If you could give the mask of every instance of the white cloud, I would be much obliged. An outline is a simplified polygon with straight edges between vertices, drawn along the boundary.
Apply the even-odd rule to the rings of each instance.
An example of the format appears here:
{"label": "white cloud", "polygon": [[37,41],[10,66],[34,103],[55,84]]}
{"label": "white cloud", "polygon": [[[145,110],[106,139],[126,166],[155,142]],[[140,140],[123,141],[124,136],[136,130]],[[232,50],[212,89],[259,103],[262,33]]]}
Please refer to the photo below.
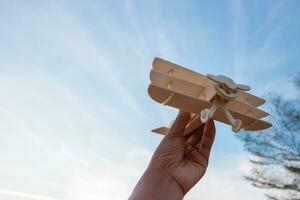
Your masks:
{"label": "white cloud", "polygon": [[[270,73],[273,69],[273,71],[283,67],[284,63],[286,63],[290,56],[288,51],[279,47],[280,41],[283,38],[288,18],[287,16],[283,16],[280,13],[282,9],[282,2],[277,2],[271,5],[267,12],[266,17],[262,18],[258,21],[256,26],[251,26],[251,18],[253,13],[248,12],[242,0],[233,0],[231,1],[233,17],[233,27],[234,69],[234,79],[240,82],[247,82],[251,80],[257,79],[257,77],[262,77],[264,73]],[[261,42],[257,46],[253,45],[259,41]],[[253,43],[249,42],[247,43],[244,41],[250,41],[253,40]],[[269,80],[265,80],[267,83]]]}
{"label": "white cloud", "polygon": [[[236,154],[231,156],[227,155],[224,159],[224,165],[218,166],[211,164],[205,177],[186,195],[185,199],[195,200],[200,199],[214,200],[226,198],[234,200],[239,200],[241,199],[250,200],[254,199],[261,200],[265,199],[263,192],[252,187],[250,183],[246,182],[242,177],[242,174],[246,174],[249,170],[249,164],[247,159],[244,154],[240,155]],[[133,188],[145,167],[145,163],[141,166],[136,165],[137,158],[132,160],[130,165],[119,165],[116,163],[107,171],[100,173],[103,175],[87,174],[83,175],[74,179],[71,186],[69,194],[71,199],[79,200],[87,198],[92,199],[124,199],[128,198]],[[147,161],[149,158],[149,151],[146,154]],[[143,155],[139,153],[139,157]],[[230,162],[230,165],[226,164]]]}
{"label": "white cloud", "polygon": [[[116,134],[113,129],[101,123],[103,116],[97,115],[81,101],[81,97],[71,93],[67,88],[45,75],[41,75],[37,78],[28,78],[25,82],[24,77],[1,78],[0,88],[3,96],[1,100],[0,119],[5,125],[0,127],[1,134],[0,149],[0,157],[3,161],[0,170],[1,177],[0,184],[2,196],[17,200],[25,199],[62,200],[100,199],[111,200],[126,199],[130,194],[134,186],[145,169],[150,159],[152,152],[135,141],[126,134],[124,129],[121,135]],[[220,163],[224,160],[224,165],[210,164],[207,174],[187,196],[186,199],[217,199],[225,197],[232,199],[260,199],[260,194],[253,190],[250,185],[243,180],[241,176],[245,171],[245,166],[248,166],[246,158],[242,155],[220,155]],[[22,166],[24,170],[20,171],[18,166]],[[251,191],[251,195],[244,196]]]}
{"label": "white cloud", "polygon": [[[105,88],[105,91],[110,93],[110,96],[117,98],[140,117],[145,117],[143,110],[141,108],[136,96],[118,75],[118,71],[127,66],[116,66],[116,57],[112,58],[110,56],[89,30],[86,28],[74,10],[60,2],[55,3],[35,4],[34,3],[22,4],[16,4],[11,8],[15,11],[11,13],[4,13],[1,21],[6,25],[6,29],[10,31],[11,35],[3,37],[8,37],[12,44],[15,42],[12,38],[17,38],[21,41],[14,53],[16,56],[9,55],[11,59],[4,58],[0,66],[13,66],[19,70],[24,69],[39,71],[51,71],[51,68],[56,68],[63,67],[61,73],[69,72],[65,76],[72,76],[76,70],[89,75],[89,82],[96,88]],[[109,35],[118,31],[110,28],[107,23],[103,31],[103,35]],[[35,17],[30,14],[33,10],[37,10],[39,17]],[[42,66],[31,66],[36,62],[34,59],[38,60]],[[103,12],[102,20],[111,18]],[[26,24],[26,28],[22,29],[20,24]],[[10,18],[10,24],[4,19]],[[33,55],[38,58],[32,58]],[[103,90],[97,92],[101,93]]]}
{"label": "white cloud", "polygon": [[0,197],[5,198],[7,200],[14,200],[12,199],[19,200],[23,200],[21,199],[28,200],[59,200],[59,199],[46,196],[44,196],[28,193],[19,192],[11,190],[0,190]]}
{"label": "white cloud", "polygon": [[252,187],[250,183],[245,180],[242,176],[247,174],[249,171],[249,162],[247,159],[247,154],[241,153],[232,155],[218,155],[219,159],[218,163],[224,163],[218,166],[211,164],[210,165],[205,176],[192,190],[187,196],[186,199],[194,200],[203,199],[209,200],[224,199],[238,200],[242,199],[247,200],[252,200],[254,199],[261,200],[265,199],[264,194],[257,189]]}
{"label": "white cloud", "polygon": [[292,99],[295,98],[298,93],[292,81],[292,78],[287,76],[283,76],[282,78],[275,79],[269,82],[262,87],[257,91],[258,95],[261,95],[269,93],[274,93],[279,94],[288,99]]}
{"label": "white cloud", "polygon": [[[89,193],[91,198],[106,199],[110,196],[111,199],[124,199],[128,194],[141,173],[150,157],[149,151],[143,147],[122,130],[123,135],[116,134],[117,128],[101,123],[106,116],[101,116],[85,105],[81,98],[48,76],[40,74],[39,76],[13,76],[9,77],[1,76],[0,81],[0,88],[2,92],[0,118],[3,124],[0,128],[1,133],[0,150],[0,158],[1,162],[0,173],[1,177],[0,184],[1,194],[19,199],[25,198],[32,199],[86,199]],[[120,187],[120,192],[115,193],[114,189],[116,185]],[[22,171],[18,170],[21,165]]]}
{"label": "white cloud", "polygon": [[233,57],[234,71],[234,79],[239,82],[240,81],[244,79],[244,70],[246,66],[244,55],[245,53],[245,48],[243,42],[244,38],[245,20],[245,13],[242,1],[238,0],[232,0],[231,3],[231,9],[233,13],[233,43],[234,53]]}
{"label": "white cloud", "polygon": [[[50,4],[41,9],[35,9],[40,14],[41,18],[34,16],[34,20],[27,14],[32,11],[28,5],[13,13],[19,20],[26,18],[23,22],[27,35],[17,28],[10,32],[18,35],[25,44],[17,47],[24,50],[19,55],[24,55],[33,48],[28,60],[16,58],[0,64],[8,69],[1,68],[0,85],[1,96],[0,101],[0,164],[0,195],[15,200],[25,199],[64,200],[95,199],[126,199],[146,167],[152,152],[130,136],[128,127],[122,126],[130,121],[125,113],[115,107],[120,105],[109,103],[112,98],[119,99],[119,102],[127,107],[140,117],[144,117],[144,112],[133,91],[124,84],[124,80],[118,76],[119,70],[127,66],[116,67],[116,56],[122,56],[127,57],[127,53],[136,55],[143,69],[150,68],[146,55],[150,55],[158,53],[166,57],[174,57],[176,53],[174,43],[167,38],[168,33],[156,23],[151,31],[141,28],[138,19],[134,14],[134,6],[132,1],[125,1],[125,11],[129,18],[133,31],[131,37],[116,37],[117,42],[125,45],[128,41],[126,55],[119,55],[109,56],[93,36],[67,7],[54,6]],[[241,177],[244,167],[248,163],[242,156],[230,155],[236,159],[224,159],[224,165],[216,165],[212,163],[205,178],[188,194],[187,199],[221,199],[225,197],[229,199],[259,199],[260,195],[253,190]],[[81,90],[72,88],[65,82],[77,80],[69,77],[74,75],[79,65],[80,72],[87,72],[92,79],[89,83],[101,86],[110,92],[109,98],[102,98],[97,101],[100,105],[90,105],[92,99],[85,99],[85,93]],[[108,20],[107,25],[100,28],[101,33],[106,32],[103,37],[112,34],[119,35],[121,29],[110,23],[112,19],[104,14],[101,19],[103,24]],[[51,71],[52,67],[57,67],[52,61],[51,52],[56,55],[61,53],[73,62],[69,62],[59,57],[53,57],[62,59],[62,67],[50,75],[46,72]],[[235,57],[236,77],[244,74],[245,65],[242,54]],[[237,48],[236,53],[240,52],[239,27],[243,25],[243,21],[238,21],[235,30]],[[45,66],[32,64],[34,59],[38,59],[37,54],[47,61]],[[136,75],[131,73],[139,68],[129,71],[125,79],[127,80]],[[237,16],[236,20],[243,20],[242,9]],[[40,48],[45,52],[39,53]],[[57,79],[64,72],[66,74]],[[82,90],[88,89],[86,85]],[[160,114],[164,117],[166,112]],[[168,108],[162,108],[165,112]],[[42,42],[45,46],[38,44]],[[4,24],[9,27],[9,23]]]}

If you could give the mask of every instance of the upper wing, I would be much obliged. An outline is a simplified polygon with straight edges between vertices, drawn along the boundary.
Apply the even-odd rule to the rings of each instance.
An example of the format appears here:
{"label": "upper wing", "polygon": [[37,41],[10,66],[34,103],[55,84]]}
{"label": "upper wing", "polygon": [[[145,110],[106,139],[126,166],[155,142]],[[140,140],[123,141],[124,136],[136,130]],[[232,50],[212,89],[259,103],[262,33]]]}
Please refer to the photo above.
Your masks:
{"label": "upper wing", "polygon": [[[205,85],[210,81],[207,77],[201,74],[173,63],[160,58],[155,58],[153,61],[153,69],[154,69],[165,74],[172,74],[172,76],[185,80],[187,80],[190,82],[200,85],[204,86]],[[266,101],[263,99],[255,96],[249,93],[242,91],[238,91],[238,99],[236,100],[252,105],[256,107],[262,105]]]}
{"label": "upper wing", "polygon": [[200,97],[206,86],[206,84],[204,85],[199,84],[195,84],[191,82],[189,82],[183,79],[177,78],[161,72],[155,70],[151,70],[150,75],[150,79],[152,84],[162,87],[171,88],[175,90],[190,96],[196,97]]}
{"label": "upper wing", "polygon": [[181,66],[157,57],[153,60],[153,69],[162,73],[169,74],[173,74],[171,75],[184,80],[188,80],[191,82],[202,85],[206,85],[208,81],[210,81],[206,76],[188,69]]}

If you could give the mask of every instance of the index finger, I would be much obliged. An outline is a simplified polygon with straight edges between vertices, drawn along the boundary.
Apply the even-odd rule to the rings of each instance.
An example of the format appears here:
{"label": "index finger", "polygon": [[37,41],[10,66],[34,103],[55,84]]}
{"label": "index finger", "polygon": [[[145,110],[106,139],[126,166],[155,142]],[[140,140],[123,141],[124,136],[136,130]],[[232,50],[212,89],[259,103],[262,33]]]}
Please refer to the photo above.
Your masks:
{"label": "index finger", "polygon": [[188,112],[182,111],[180,110],[176,118],[169,131],[167,135],[174,136],[179,136],[183,135],[185,128],[190,118],[190,113]]}
{"label": "index finger", "polygon": [[215,127],[214,122],[211,118],[205,125],[204,127],[202,139],[199,148],[199,152],[208,160],[211,148],[213,144],[215,136]]}

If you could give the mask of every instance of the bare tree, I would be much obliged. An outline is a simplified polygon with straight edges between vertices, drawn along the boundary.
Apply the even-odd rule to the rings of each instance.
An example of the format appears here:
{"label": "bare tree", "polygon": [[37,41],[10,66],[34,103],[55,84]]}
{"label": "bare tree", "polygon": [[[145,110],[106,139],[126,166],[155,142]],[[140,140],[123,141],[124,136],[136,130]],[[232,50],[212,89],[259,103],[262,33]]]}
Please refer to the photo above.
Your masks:
{"label": "bare tree", "polygon": [[[252,166],[251,175],[245,177],[246,179],[251,182],[253,186],[267,190],[266,195],[267,199],[274,200],[300,200],[300,102],[299,98],[286,100],[277,94],[268,95],[268,96],[268,99],[271,103],[271,108],[273,127],[263,132],[252,133],[248,132],[243,132],[238,136],[244,143],[244,148],[253,155],[250,159]],[[300,73],[294,79],[295,86],[300,93]]]}

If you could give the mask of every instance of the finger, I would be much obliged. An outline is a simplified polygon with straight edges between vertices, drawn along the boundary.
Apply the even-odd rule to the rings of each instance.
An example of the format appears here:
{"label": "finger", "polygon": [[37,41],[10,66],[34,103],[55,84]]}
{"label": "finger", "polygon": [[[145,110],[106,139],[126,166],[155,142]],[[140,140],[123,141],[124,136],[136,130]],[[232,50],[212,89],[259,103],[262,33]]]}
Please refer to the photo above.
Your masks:
{"label": "finger", "polygon": [[203,134],[204,124],[202,124],[202,125],[195,130],[194,130],[190,136],[187,140],[187,145],[195,146],[199,141],[201,141],[202,136]]}
{"label": "finger", "polygon": [[213,120],[210,119],[205,125],[204,127],[203,134],[199,147],[199,153],[205,157],[208,160],[211,148],[213,144],[215,136],[215,126]]}
{"label": "finger", "polygon": [[167,135],[174,136],[179,136],[183,135],[185,128],[190,118],[190,113],[183,111],[179,111],[179,112],[176,118],[169,131]]}
{"label": "finger", "polygon": [[185,155],[188,157],[190,157],[190,153],[195,150],[199,151],[198,150],[198,147],[196,147],[196,144],[200,142],[198,141],[201,141],[202,136],[204,127],[204,124],[201,125],[201,126],[197,128],[193,131],[190,134],[187,138],[186,143],[186,148]]}
{"label": "finger", "polygon": [[203,154],[196,150],[194,150],[190,152],[190,156],[193,161],[197,163],[204,169],[206,169],[208,164],[208,160]]}
{"label": "finger", "polygon": [[185,156],[188,157],[190,157],[190,153],[193,151],[197,150],[197,151],[199,150],[195,147],[188,145],[186,148],[185,152]]}

